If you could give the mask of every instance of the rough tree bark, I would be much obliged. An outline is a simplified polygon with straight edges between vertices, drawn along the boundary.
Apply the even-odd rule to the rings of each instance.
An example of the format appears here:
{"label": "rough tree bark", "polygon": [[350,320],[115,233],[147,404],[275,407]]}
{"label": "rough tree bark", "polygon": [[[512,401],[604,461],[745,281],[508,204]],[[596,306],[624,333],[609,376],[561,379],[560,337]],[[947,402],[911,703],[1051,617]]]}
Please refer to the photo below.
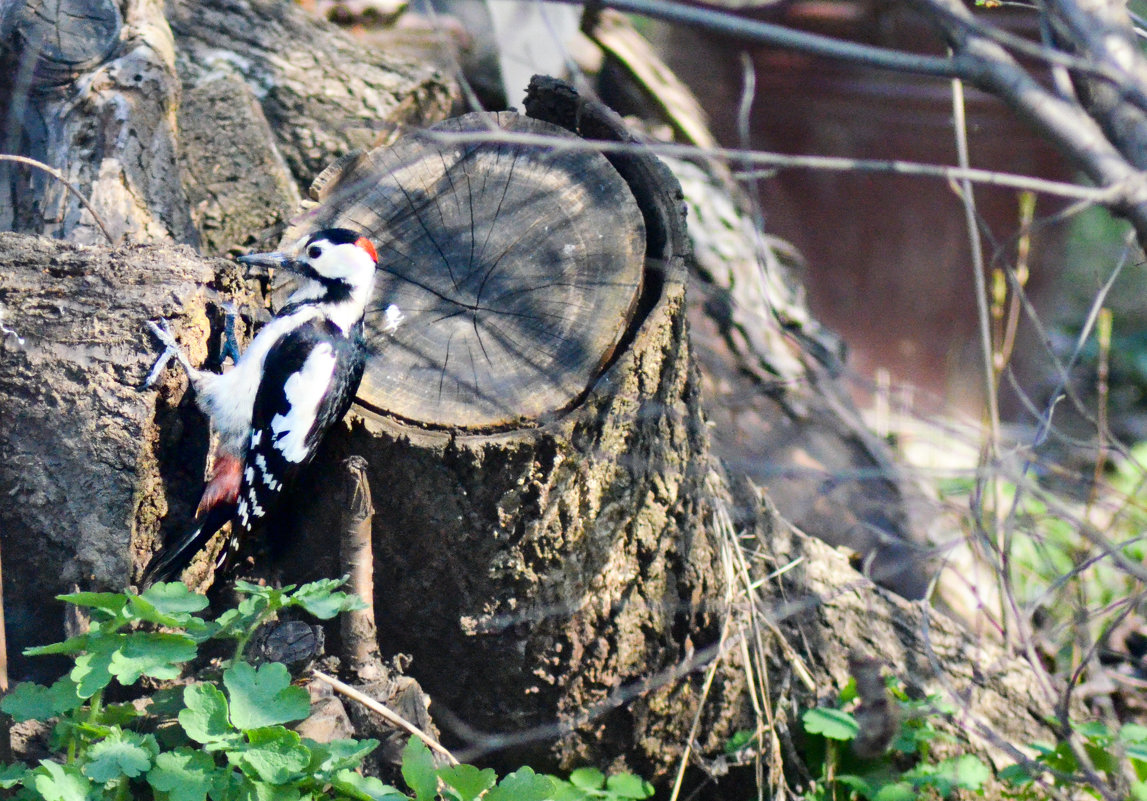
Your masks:
{"label": "rough tree bark", "polygon": [[[7,622],[15,675],[20,677],[26,663],[18,657],[22,649],[63,634],[63,608],[52,597],[73,585],[121,589],[138,561],[158,543],[164,518],[190,518],[190,495],[202,477],[206,433],[186,408],[170,406],[139,390],[150,368],[147,340],[141,321],[157,316],[169,317],[192,339],[192,359],[205,360],[218,295],[208,288],[217,282],[216,269],[229,270],[228,264],[205,262],[188,248],[151,249],[132,245],[116,251],[0,233],[0,306],[6,331],[0,351],[0,463],[0,528],[3,532]],[[242,281],[229,284],[243,299]]]}
{"label": "rough tree bark", "polygon": [[[573,408],[533,424],[483,432],[423,428],[380,412],[360,411],[326,443],[296,508],[302,536],[272,570],[297,582],[337,570],[328,532],[343,516],[341,471],[321,468],[350,453],[366,455],[374,502],[375,600],[383,651],[413,654],[412,670],[454,725],[455,738],[483,753],[514,746],[508,760],[534,759],[539,767],[587,762],[635,769],[664,783],[688,746],[700,764],[715,771],[727,735],[754,724],[751,697],[768,707],[772,781],[796,754],[788,735],[794,714],[845,683],[849,652],[866,649],[892,660],[913,689],[949,682],[977,720],[1029,742],[1052,706],[1027,686],[1019,665],[937,617],[927,630],[904,622],[925,612],[878,590],[831,550],[788,529],[745,482],[729,482],[712,454],[686,322],[685,234],[672,178],[649,156],[628,154],[611,159],[637,196],[648,238],[644,290],[630,335]],[[0,472],[0,511],[9,598],[20,598],[23,642],[46,637],[35,615],[63,578],[94,588],[119,588],[165,527],[186,525],[206,448],[202,420],[188,408],[183,378],[172,372],[159,392],[137,393],[153,354],[141,322],[160,315],[172,317],[195,362],[205,360],[219,290],[235,295],[258,317],[257,285],[172,247],[87,248],[6,234],[0,240],[0,299],[7,328],[0,372],[0,444],[9,456]],[[45,153],[95,201],[104,185],[115,200],[96,205],[123,233],[149,240],[201,240],[209,254],[244,247],[254,231],[283,221],[296,192],[331,160],[376,138],[369,128],[352,136],[343,123],[383,117],[390,123],[435,116],[449,93],[415,65],[350,66],[359,56],[333,32],[314,28],[286,3],[220,1],[171,5],[172,38],[156,6],[129,2],[122,45],[88,80],[69,83],[39,113],[65,134]],[[68,126],[117,97],[133,98],[134,75],[121,60],[144,59],[155,85],[139,123],[97,128],[98,160],[72,160],[73,148],[92,143]],[[530,111],[589,138],[620,136],[610,115],[557,89]],[[19,206],[9,224],[36,233],[91,237],[84,214],[59,197],[47,219],[43,202]],[[300,73],[273,56],[285,51],[315,53],[315,61]],[[123,169],[120,137],[134,153],[136,134],[155,147]],[[752,544],[760,563],[749,571],[739,553]],[[39,198],[43,187],[15,184],[22,197]],[[756,641],[757,660],[743,660],[748,637]],[[67,426],[57,422],[60,407],[74,410]],[[800,559],[778,579],[762,576]],[[258,44],[239,35],[258,24]],[[738,590],[737,577],[751,574],[750,589]],[[473,727],[498,734],[471,738]]]}

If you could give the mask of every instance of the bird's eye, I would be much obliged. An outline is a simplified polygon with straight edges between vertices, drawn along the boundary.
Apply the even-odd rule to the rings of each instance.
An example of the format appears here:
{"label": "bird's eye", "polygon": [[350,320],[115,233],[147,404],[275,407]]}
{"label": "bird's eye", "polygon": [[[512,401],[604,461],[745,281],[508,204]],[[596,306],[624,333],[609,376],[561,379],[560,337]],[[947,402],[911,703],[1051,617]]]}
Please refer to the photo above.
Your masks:
{"label": "bird's eye", "polygon": [[316,259],[320,257],[322,253],[322,249],[318,245],[313,245],[308,249],[307,253],[308,257],[312,259]]}

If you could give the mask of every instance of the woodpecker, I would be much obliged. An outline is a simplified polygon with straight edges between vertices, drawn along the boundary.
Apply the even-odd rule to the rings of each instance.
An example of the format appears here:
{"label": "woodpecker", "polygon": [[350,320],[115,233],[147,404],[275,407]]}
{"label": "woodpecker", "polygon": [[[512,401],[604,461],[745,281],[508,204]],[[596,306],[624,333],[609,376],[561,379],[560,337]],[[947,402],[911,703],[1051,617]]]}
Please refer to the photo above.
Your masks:
{"label": "woodpecker", "polygon": [[[287,252],[258,253],[239,258],[246,265],[288,270],[298,274],[298,285],[274,318],[262,328],[229,372],[218,374],[194,368],[165,325],[147,324],[167,349],[160,361],[174,357],[188,374],[197,404],[210,419],[220,437],[214,467],[196,512],[197,528],[161,549],[144,570],[143,585],[176,579],[191,560],[227,522],[233,522],[231,538],[216,567],[224,570],[246,536],[270,515],[300,469],[312,459],[327,429],[342,418],[353,400],[364,371],[366,348],[363,338],[363,317],[372,293],[378,258],[371,241],[350,229],[331,228],[306,236]],[[402,314],[388,309],[387,317],[396,321]]]}

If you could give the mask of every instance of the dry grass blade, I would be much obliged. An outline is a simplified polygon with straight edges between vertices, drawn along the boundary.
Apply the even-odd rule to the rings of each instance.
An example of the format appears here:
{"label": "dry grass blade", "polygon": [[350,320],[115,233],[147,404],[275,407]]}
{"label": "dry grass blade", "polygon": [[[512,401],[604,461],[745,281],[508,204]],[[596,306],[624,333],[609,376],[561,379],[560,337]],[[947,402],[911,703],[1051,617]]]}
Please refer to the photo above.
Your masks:
{"label": "dry grass blade", "polygon": [[453,765],[458,765],[459,761],[443,746],[436,740],[423,732],[419,728],[385,706],[351,686],[344,683],[316,669],[312,675],[331,686],[335,690],[360,703],[381,716],[388,721],[421,740],[431,749],[442,755]]}

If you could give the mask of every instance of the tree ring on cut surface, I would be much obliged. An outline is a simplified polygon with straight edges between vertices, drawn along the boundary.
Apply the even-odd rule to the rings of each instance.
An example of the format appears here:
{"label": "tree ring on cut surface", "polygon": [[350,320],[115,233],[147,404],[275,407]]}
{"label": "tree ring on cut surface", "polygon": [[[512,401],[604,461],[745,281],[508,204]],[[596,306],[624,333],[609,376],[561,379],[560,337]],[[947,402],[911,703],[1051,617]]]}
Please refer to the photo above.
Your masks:
{"label": "tree ring on cut surface", "polygon": [[[321,175],[312,191],[321,204],[294,223],[286,238],[292,240],[324,227],[343,226],[361,231],[374,240],[380,260],[375,295],[366,315],[367,337],[374,349],[357,400],[369,408],[422,426],[482,431],[540,422],[573,406],[599,375],[629,328],[641,292],[645,250],[644,218],[624,180],[600,153],[560,145],[581,140],[563,128],[510,112],[468,114],[402,138],[395,144],[339,161]],[[521,133],[562,140],[553,144],[481,140],[483,131]],[[403,317],[393,334],[384,330],[394,315],[393,305]]]}

